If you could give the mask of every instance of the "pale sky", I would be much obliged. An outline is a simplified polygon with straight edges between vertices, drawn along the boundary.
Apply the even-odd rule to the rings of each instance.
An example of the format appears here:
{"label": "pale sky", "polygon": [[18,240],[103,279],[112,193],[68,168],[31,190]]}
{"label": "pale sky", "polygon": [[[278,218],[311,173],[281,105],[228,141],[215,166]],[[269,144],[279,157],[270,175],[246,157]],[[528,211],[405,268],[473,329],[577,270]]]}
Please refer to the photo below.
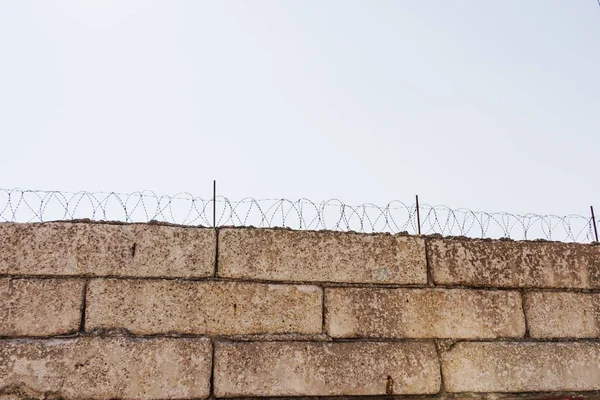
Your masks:
{"label": "pale sky", "polygon": [[600,7],[595,0],[504,0],[500,1],[402,0],[237,1],[63,0],[0,0],[0,187],[44,190],[129,192],[149,189],[161,194],[188,192],[201,197],[211,196],[213,178],[218,180],[220,194],[233,198],[308,198],[318,201],[336,197],[352,205],[367,202],[384,205],[394,198],[410,203],[418,193],[422,202],[481,210],[587,215],[591,204],[600,207]]}

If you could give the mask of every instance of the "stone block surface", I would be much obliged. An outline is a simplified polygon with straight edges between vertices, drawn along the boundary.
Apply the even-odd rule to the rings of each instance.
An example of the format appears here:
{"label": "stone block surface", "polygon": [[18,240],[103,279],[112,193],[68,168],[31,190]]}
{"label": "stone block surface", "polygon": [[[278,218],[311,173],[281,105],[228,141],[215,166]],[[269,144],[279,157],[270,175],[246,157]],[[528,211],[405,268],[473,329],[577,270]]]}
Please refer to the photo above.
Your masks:
{"label": "stone block surface", "polygon": [[265,396],[332,396],[355,395],[416,394],[430,394],[439,392],[441,382],[438,359],[433,343],[397,343],[355,342],[333,343],[289,342],[232,342],[215,344],[214,388],[216,397]]}
{"label": "stone block surface", "polygon": [[301,281],[403,284],[423,284],[427,282],[425,247],[423,239],[415,237],[385,234],[364,234],[344,232],[298,231],[278,229],[220,229],[219,234],[219,276],[223,277],[283,281]]}
{"label": "stone block surface", "polygon": [[597,288],[600,284],[600,247],[585,244],[546,242],[522,242],[474,239],[428,239],[428,253],[433,279],[436,284],[500,287],[549,288]]}
{"label": "stone block surface", "polygon": [[211,342],[205,339],[136,339],[95,337],[95,338],[29,340],[0,340],[0,387],[26,387],[29,391],[46,393],[66,399],[83,399],[87,398],[102,399],[125,398],[147,399],[188,398],[205,398],[209,396],[211,368]]}
{"label": "stone block surface", "polygon": [[294,333],[315,334],[322,332],[322,289],[316,286],[302,285],[244,283],[236,282],[201,282],[166,280],[92,279],[88,287],[86,330],[103,329],[125,329],[136,334],[147,334],[170,333],[225,335]]}
{"label": "stone block surface", "polygon": [[216,234],[213,229],[189,228],[147,224],[115,224],[58,222],[25,224],[13,223],[0,223],[0,274],[41,275],[73,275],[154,277],[158,276],[173,277],[204,277],[213,276],[216,250]]}
{"label": "stone block surface", "polygon": [[525,307],[530,335],[537,338],[594,338],[600,336],[600,294],[557,292],[530,292],[525,295]]}
{"label": "stone block surface", "polygon": [[474,290],[452,289],[388,289],[366,288],[326,288],[325,293],[326,329],[331,336],[341,338],[357,338],[361,337],[382,338],[475,338],[522,337],[525,333],[525,321],[520,293],[513,291]]}
{"label": "stone block surface", "polygon": [[448,392],[541,392],[564,391],[587,391],[600,390],[600,344],[581,342],[560,343],[556,342],[520,343],[496,342],[459,342],[447,352],[442,354],[442,365],[445,385]]}
{"label": "stone block surface", "polygon": [[84,281],[74,279],[18,279],[0,278],[0,336],[45,336],[66,334],[76,332],[79,328],[82,310]]}

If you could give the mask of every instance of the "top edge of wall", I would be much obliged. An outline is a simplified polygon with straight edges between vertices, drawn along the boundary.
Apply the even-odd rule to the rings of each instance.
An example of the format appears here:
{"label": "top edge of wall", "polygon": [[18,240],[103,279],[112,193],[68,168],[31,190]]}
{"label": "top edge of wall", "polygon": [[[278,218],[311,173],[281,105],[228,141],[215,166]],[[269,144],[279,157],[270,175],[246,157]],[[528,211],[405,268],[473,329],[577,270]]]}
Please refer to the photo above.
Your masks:
{"label": "top edge of wall", "polygon": [[[406,231],[394,233],[388,232],[362,232],[350,230],[333,230],[325,229],[319,230],[301,229],[297,229],[286,227],[256,227],[251,225],[245,226],[223,225],[215,228],[219,230],[255,230],[272,231],[295,232],[340,234],[342,235],[383,236],[415,237],[427,239],[440,239],[456,241],[501,242],[524,243],[558,243],[591,246],[600,246],[600,242],[574,242],[555,240],[550,240],[541,238],[531,239],[515,239],[506,237],[498,238],[458,236],[451,235],[445,236],[439,233],[423,234],[422,235],[412,234]],[[176,224],[168,222],[153,220],[146,222],[129,222],[114,220],[95,220],[84,218],[86,219],[57,220],[38,222],[18,222],[0,221],[0,225],[38,225],[61,224],[78,224],[127,226],[131,225],[140,226],[156,226],[181,228],[190,229],[216,229],[212,226]]]}

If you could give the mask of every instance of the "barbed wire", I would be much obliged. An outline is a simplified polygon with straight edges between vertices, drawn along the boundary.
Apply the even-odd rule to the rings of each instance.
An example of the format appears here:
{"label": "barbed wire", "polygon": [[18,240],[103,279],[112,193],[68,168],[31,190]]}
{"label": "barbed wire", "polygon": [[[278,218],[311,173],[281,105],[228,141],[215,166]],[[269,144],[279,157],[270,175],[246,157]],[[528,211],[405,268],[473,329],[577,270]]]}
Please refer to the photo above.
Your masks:
{"label": "barbed wire", "polygon": [[[330,230],[341,231],[407,233],[414,234],[418,232],[416,205],[396,200],[382,206],[369,203],[356,206],[347,205],[338,199],[316,202],[303,198],[295,200],[246,198],[236,202],[219,195],[215,199],[194,197],[191,193],[180,193],[173,196],[158,195],[151,191],[127,193],[42,191],[36,190],[0,189],[0,222],[41,222],[78,219],[88,219],[100,221],[144,222],[157,221],[189,226],[213,226],[213,219],[218,226],[284,227],[303,230]],[[454,209],[441,205],[433,206],[422,204],[419,208],[422,233],[485,238],[539,239],[575,242],[590,242],[594,240],[592,218],[580,215],[568,215],[564,216],[475,211],[467,209]]]}

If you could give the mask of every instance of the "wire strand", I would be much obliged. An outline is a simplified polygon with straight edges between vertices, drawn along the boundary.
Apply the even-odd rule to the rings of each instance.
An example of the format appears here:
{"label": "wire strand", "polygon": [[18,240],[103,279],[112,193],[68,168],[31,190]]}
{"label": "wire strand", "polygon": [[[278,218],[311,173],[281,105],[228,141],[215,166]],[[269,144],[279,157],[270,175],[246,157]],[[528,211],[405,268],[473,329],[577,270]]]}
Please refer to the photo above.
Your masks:
{"label": "wire strand", "polygon": [[[336,199],[317,202],[304,198],[294,200],[286,199],[262,199],[246,198],[239,200],[231,200],[223,196],[200,198],[188,193],[180,193],[170,196],[157,194],[151,191],[142,191],[129,193],[101,192],[71,192],[7,189],[0,189],[0,222],[39,222],[87,219],[98,221],[144,222],[157,221],[181,225],[198,226],[232,226],[281,227],[306,230],[328,230],[373,233],[381,232],[418,234],[419,229],[416,205],[395,200],[381,206],[370,203],[350,205]],[[446,236],[465,236],[479,238],[497,238],[558,240],[572,242],[590,242],[594,240],[592,218],[579,215],[569,215],[565,216],[476,211],[462,208],[455,209],[442,205],[420,204],[419,209],[421,233],[426,234],[440,234]]]}

